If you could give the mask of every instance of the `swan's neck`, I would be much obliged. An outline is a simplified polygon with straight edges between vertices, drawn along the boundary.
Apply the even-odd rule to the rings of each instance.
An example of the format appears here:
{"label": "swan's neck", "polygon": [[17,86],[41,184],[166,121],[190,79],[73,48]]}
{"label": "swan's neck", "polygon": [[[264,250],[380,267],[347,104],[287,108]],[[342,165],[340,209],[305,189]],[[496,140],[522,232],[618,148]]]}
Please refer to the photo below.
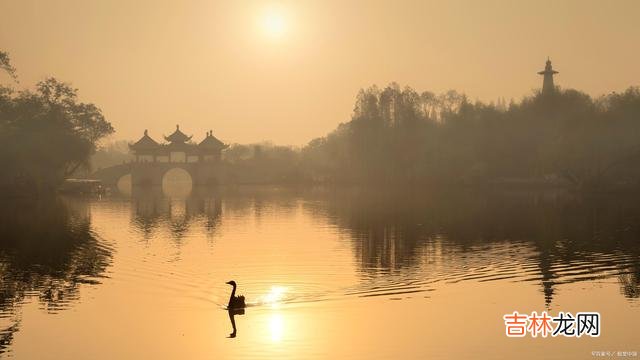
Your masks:
{"label": "swan's neck", "polygon": [[230,304],[231,304],[234,298],[236,290],[236,285],[233,285],[233,288],[230,296],[229,303]]}

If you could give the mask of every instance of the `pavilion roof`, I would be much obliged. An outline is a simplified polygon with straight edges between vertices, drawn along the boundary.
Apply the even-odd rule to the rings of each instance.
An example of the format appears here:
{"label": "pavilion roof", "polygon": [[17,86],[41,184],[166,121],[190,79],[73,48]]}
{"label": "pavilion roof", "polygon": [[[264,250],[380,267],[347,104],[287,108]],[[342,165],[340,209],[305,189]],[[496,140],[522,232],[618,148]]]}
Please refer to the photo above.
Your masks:
{"label": "pavilion roof", "polygon": [[209,149],[217,149],[215,150],[224,149],[228,147],[228,146],[214,136],[213,137],[212,131],[208,131],[206,136],[204,140],[200,142],[198,146],[202,148]]}
{"label": "pavilion roof", "polygon": [[148,131],[146,130],[145,130],[143,135],[138,141],[133,144],[129,145],[130,148],[134,150],[147,149],[153,149],[159,147],[159,144],[148,135]]}
{"label": "pavilion roof", "polygon": [[192,138],[192,136],[188,136],[181,131],[180,132],[179,125],[176,125],[176,129],[171,135],[163,137],[167,140],[172,143],[184,143],[188,141]]}

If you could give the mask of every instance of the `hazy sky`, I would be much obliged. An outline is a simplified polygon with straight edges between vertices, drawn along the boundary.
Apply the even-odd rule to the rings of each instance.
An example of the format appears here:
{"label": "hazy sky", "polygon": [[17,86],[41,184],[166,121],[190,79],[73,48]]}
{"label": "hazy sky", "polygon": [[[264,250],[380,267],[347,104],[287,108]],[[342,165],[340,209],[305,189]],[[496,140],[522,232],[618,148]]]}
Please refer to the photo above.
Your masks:
{"label": "hazy sky", "polygon": [[[138,139],[146,127],[157,141],[174,130],[176,124],[199,141],[210,128],[219,139],[234,144],[270,140],[280,144],[303,144],[330,131],[350,117],[357,90],[375,84],[383,86],[393,81],[424,91],[460,90],[473,99],[519,98],[542,85],[538,72],[549,55],[560,74],[555,78],[558,85],[580,89],[594,95],[621,90],[640,83],[640,1],[474,1],[231,1],[0,0],[0,49],[9,52],[21,81],[20,87],[31,87],[44,76],[54,76],[79,88],[81,99],[98,105],[117,130],[112,139]],[[2,83],[11,83],[9,76],[0,75]]]}

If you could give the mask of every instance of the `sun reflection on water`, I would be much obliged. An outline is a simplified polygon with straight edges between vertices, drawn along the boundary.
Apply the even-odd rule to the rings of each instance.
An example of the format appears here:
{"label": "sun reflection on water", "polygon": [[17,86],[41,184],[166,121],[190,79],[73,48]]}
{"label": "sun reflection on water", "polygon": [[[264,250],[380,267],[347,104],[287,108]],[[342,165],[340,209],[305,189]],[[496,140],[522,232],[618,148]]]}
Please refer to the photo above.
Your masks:
{"label": "sun reflection on water", "polygon": [[287,287],[277,286],[273,286],[268,294],[265,295],[262,300],[262,304],[269,305],[273,308],[278,308],[284,298],[284,296],[287,291]]}
{"label": "sun reflection on water", "polygon": [[279,342],[282,340],[284,329],[284,323],[282,315],[279,313],[275,313],[270,316],[268,324],[269,326],[269,332],[270,338],[272,342]]}

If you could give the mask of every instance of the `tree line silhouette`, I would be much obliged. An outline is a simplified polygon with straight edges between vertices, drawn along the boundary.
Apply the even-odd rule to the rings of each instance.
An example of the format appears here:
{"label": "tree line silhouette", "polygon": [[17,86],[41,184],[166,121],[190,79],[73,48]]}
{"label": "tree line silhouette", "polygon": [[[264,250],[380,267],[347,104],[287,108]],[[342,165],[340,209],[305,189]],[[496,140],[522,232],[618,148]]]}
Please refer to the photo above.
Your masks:
{"label": "tree line silhouette", "polygon": [[595,98],[577,90],[556,89],[549,93],[536,92],[519,102],[487,104],[480,101],[470,101],[465,95],[452,91],[437,95],[431,92],[421,92],[393,83],[383,89],[374,86],[358,92],[351,120],[341,124],[330,134],[313,140],[301,148],[278,146],[267,143],[252,145],[233,145],[223,154],[238,179],[251,182],[292,183],[371,184],[494,185],[498,186],[517,185],[563,186],[588,191],[640,186],[640,88],[632,87],[621,93],[613,93]]}
{"label": "tree line silhouette", "polygon": [[613,93],[596,99],[576,90],[557,90],[551,93],[537,93],[509,106],[469,101],[465,96],[452,91],[438,96],[428,92],[419,93],[409,87],[402,89],[395,83],[383,89],[372,87],[358,93],[352,119],[327,136],[312,141],[301,152],[301,165],[312,177],[339,182],[374,183],[422,183],[473,184],[521,179],[539,179],[557,183],[565,182],[577,187],[596,188],[609,184],[638,184],[640,145],[640,90],[632,87],[620,94]]}
{"label": "tree line silhouette", "polygon": [[[631,87],[621,93],[613,93],[595,98],[577,90],[556,88],[546,92],[535,92],[519,101],[488,103],[470,100],[463,94],[453,91],[437,94],[428,91],[422,92],[393,83],[383,89],[373,86],[358,92],[352,118],[325,136],[314,139],[302,147],[277,146],[270,143],[246,145],[236,143],[224,152],[223,158],[231,183],[303,183],[385,185],[410,184],[425,185],[523,185],[566,186],[587,191],[597,191],[623,187],[636,188],[640,183],[640,87]],[[0,158],[5,168],[0,177],[0,187],[25,188],[37,192],[53,189],[66,177],[92,165],[102,167],[126,161],[126,146],[97,147],[98,141],[115,131],[96,105],[78,102],[76,90],[66,84],[50,78],[38,83],[35,90],[15,92],[6,86],[0,87]],[[7,54],[0,52],[0,68],[17,80],[16,74]]]}

